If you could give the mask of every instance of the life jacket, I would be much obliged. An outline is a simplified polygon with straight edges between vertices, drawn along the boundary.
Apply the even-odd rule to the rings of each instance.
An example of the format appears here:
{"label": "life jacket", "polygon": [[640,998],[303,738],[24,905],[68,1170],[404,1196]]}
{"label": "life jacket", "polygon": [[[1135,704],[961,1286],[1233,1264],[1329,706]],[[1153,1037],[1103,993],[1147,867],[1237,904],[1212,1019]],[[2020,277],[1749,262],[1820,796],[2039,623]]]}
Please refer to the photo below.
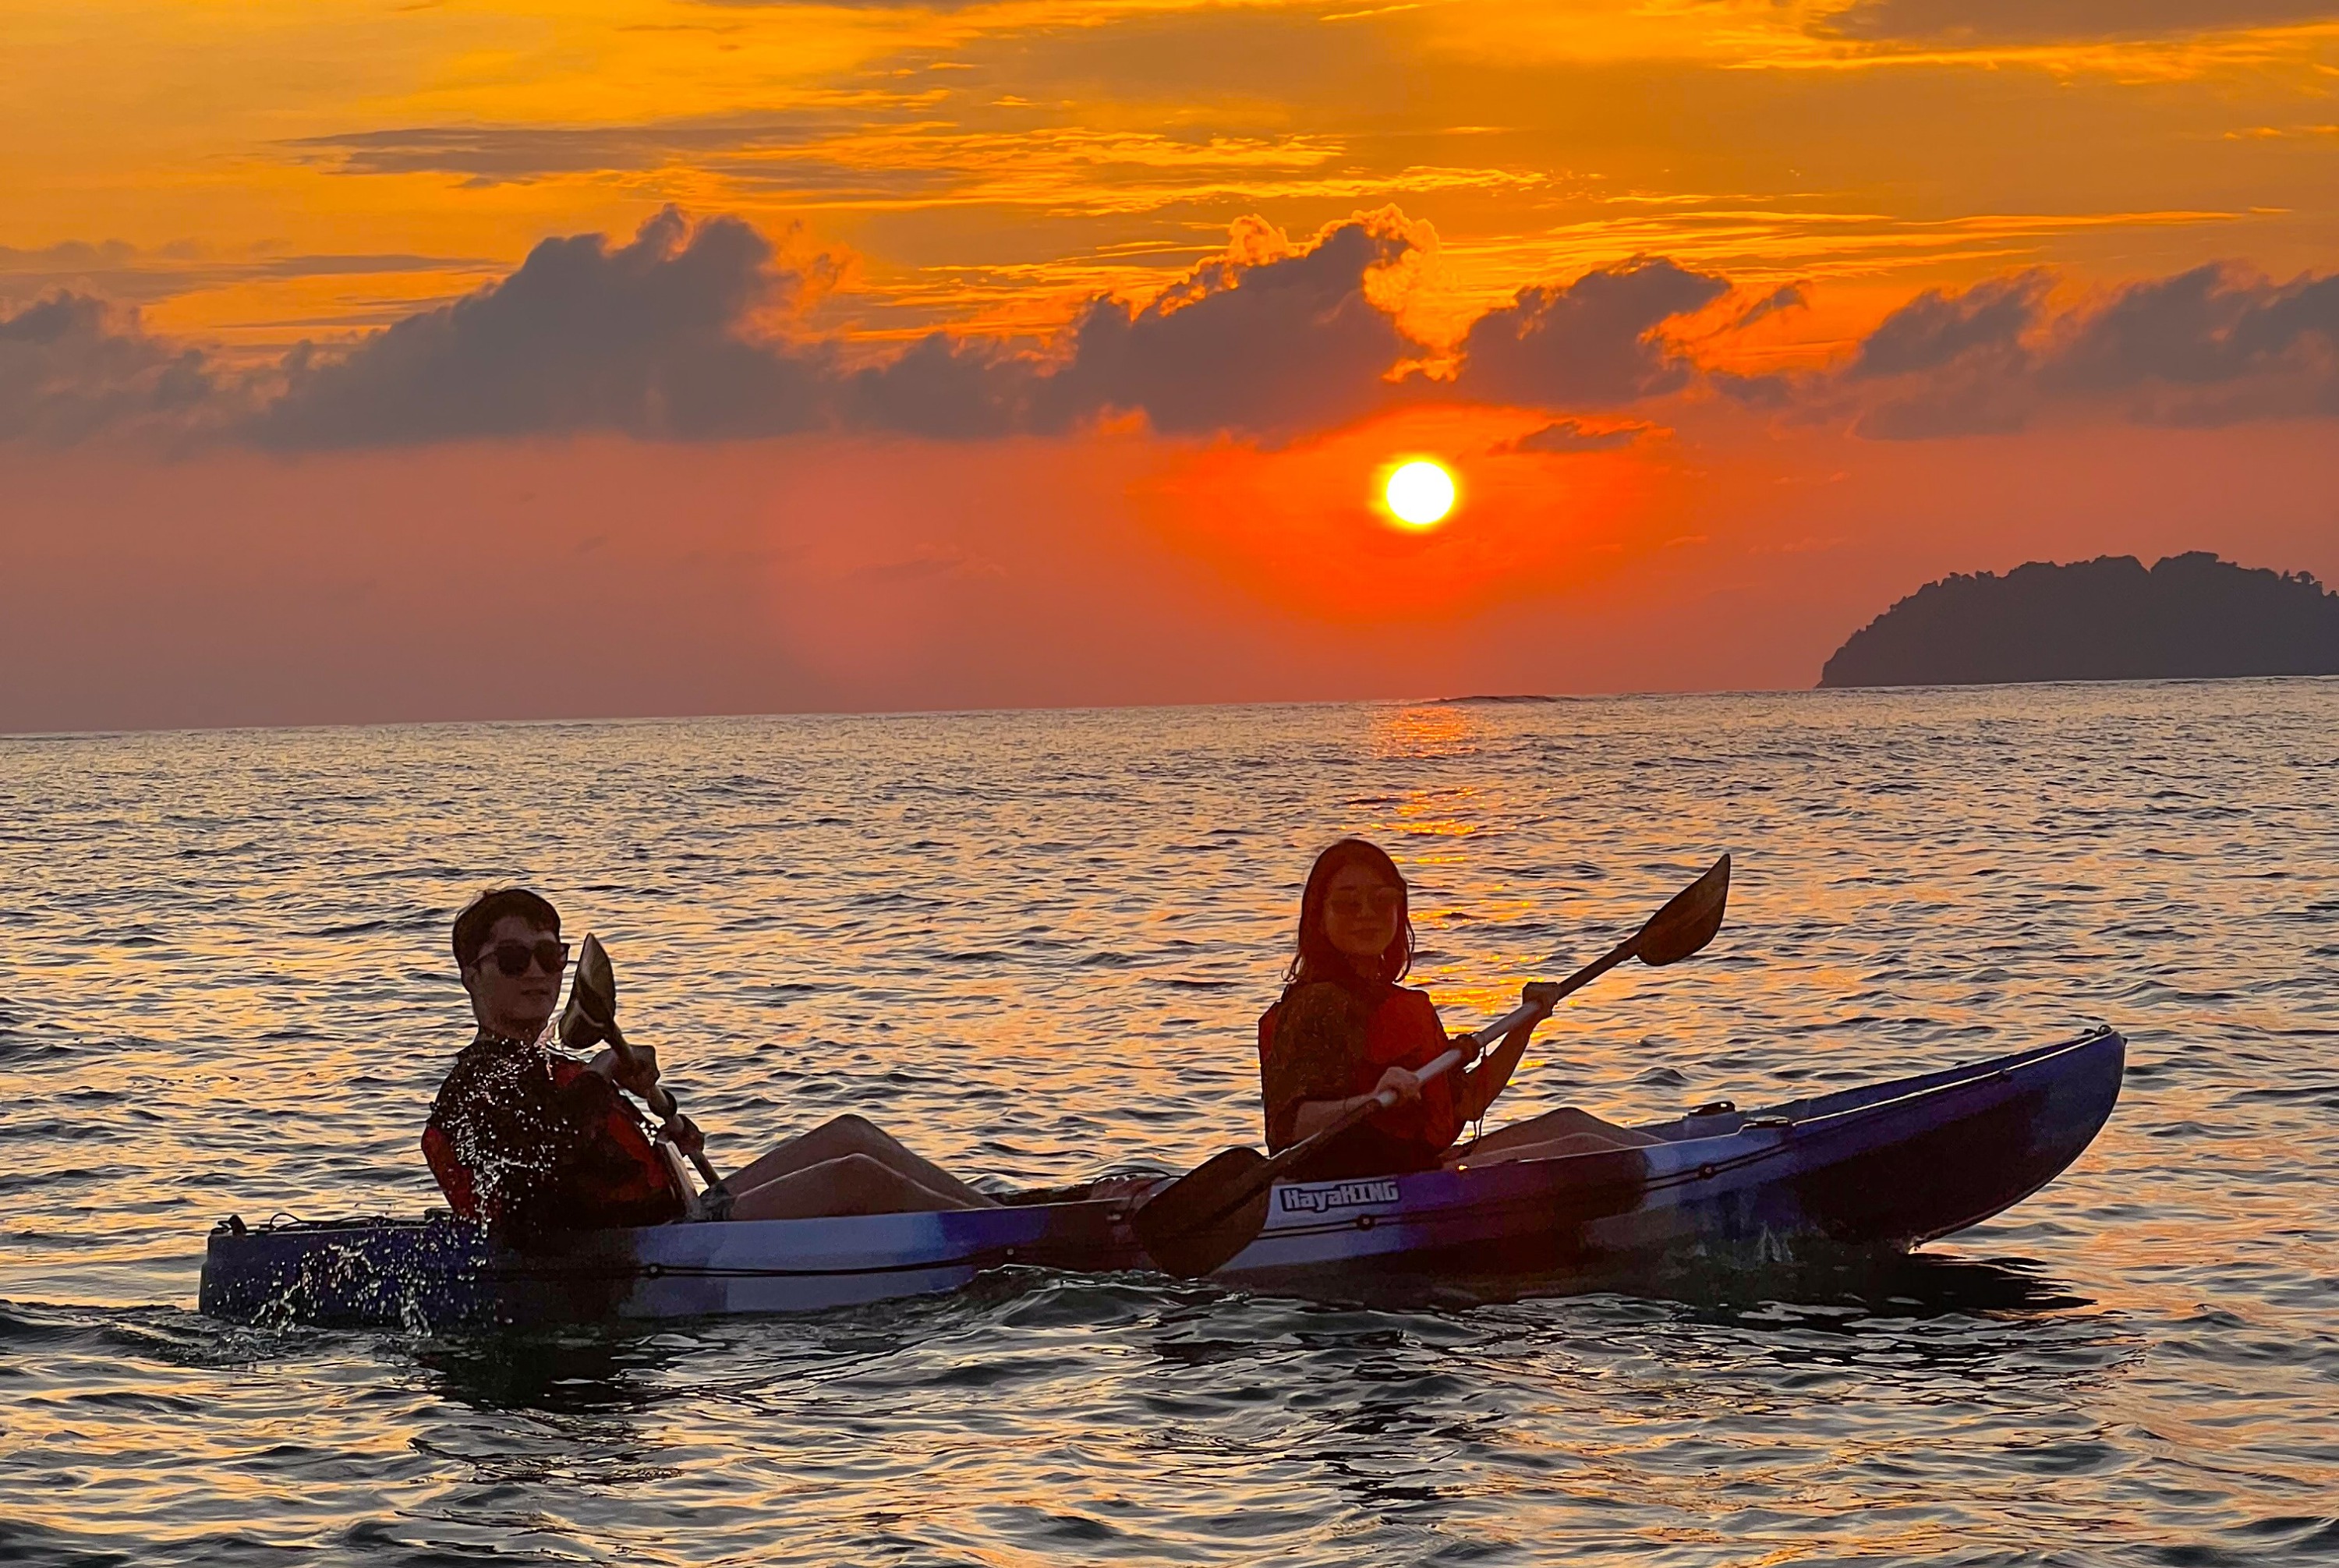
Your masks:
{"label": "life jacket", "polygon": [[[1430,997],[1423,991],[1393,987],[1367,1019],[1363,1050],[1341,1095],[1345,1097],[1370,1094],[1390,1065],[1417,1070],[1451,1048]],[[1450,1070],[1423,1085],[1420,1101],[1377,1111],[1364,1123],[1392,1139],[1420,1145],[1434,1157],[1456,1143],[1465,1124],[1454,1099],[1456,1070]],[[1259,1018],[1258,1047],[1263,1066],[1271,1045],[1279,1002]]]}
{"label": "life jacket", "polygon": [[[622,1095],[616,1095],[599,1130],[603,1143],[616,1146],[624,1160],[587,1162],[569,1173],[566,1186],[581,1208],[617,1226],[656,1223],[682,1215],[686,1203],[671,1169],[655,1147],[637,1113]],[[428,1164],[457,1217],[489,1224],[498,1218],[479,1197],[478,1178],[461,1157],[455,1143],[434,1121],[426,1127],[421,1142]],[[555,1090],[564,1088],[590,1068],[555,1054],[548,1061]]]}

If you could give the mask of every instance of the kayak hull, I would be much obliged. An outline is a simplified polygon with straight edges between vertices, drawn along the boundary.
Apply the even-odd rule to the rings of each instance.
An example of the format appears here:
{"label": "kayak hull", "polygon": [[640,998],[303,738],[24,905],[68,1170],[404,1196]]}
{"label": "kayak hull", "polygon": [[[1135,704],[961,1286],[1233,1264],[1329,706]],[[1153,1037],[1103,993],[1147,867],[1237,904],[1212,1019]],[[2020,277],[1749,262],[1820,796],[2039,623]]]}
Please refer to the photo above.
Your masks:
{"label": "kayak hull", "polygon": [[[2054,1046],[1747,1113],[1724,1109],[1641,1129],[1663,1141],[1640,1149],[1343,1181],[1278,1185],[1260,1236],[1212,1277],[1238,1287],[1333,1293],[1377,1279],[1461,1277],[1569,1285],[1683,1263],[1768,1264],[1822,1250],[1903,1248],[1989,1218],[2051,1180],[2087,1146],[2117,1102],[2127,1042],[2105,1029]],[[212,1233],[202,1273],[201,1309],[229,1320],[431,1328],[468,1324],[649,1319],[820,1311],[960,1289],[986,1270],[1016,1264],[1093,1272],[1150,1268],[1122,1198],[950,1212],[667,1226],[562,1235],[522,1253],[490,1247],[479,1228],[449,1219],[357,1219],[247,1228],[232,1219]]]}

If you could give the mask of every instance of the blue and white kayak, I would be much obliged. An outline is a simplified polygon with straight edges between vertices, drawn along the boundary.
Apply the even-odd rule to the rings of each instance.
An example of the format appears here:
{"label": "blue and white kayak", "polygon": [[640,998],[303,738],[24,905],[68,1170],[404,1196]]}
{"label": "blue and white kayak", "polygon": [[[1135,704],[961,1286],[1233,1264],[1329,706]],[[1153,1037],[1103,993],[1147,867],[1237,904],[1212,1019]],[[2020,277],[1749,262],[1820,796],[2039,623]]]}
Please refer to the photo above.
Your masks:
{"label": "blue and white kayak", "polygon": [[[1327,1295],[1397,1278],[1510,1280],[1554,1289],[1702,1259],[1734,1265],[1791,1259],[1816,1249],[1898,1251],[1989,1218],[2049,1182],[2083,1151],[2109,1115],[2120,1089],[2127,1041],[2106,1028],[2068,1041],[1959,1068],[1742,1112],[1723,1101],[1642,1130],[1662,1140],[1645,1148],[1363,1179],[1278,1185],[1258,1238],[1211,1277],[1234,1286]],[[431,1327],[461,1325],[810,1312],[959,1289],[986,1270],[1014,1264],[1093,1272],[1149,1268],[1124,1195],[1111,1199],[1015,1204],[981,1210],[751,1222],[696,1222],[565,1235],[522,1252],[491,1247],[479,1228],[447,1218],[363,1218],[248,1227],[232,1218],[211,1233],[200,1290],[202,1312],[232,1320]]]}

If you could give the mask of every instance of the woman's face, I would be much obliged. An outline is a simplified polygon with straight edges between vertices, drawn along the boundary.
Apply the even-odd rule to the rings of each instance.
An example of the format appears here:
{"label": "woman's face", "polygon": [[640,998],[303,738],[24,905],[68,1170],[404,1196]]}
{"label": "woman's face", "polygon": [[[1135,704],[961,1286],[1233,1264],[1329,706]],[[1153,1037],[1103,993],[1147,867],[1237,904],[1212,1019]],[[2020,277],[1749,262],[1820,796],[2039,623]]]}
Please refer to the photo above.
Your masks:
{"label": "woman's face", "polygon": [[1376,965],[1397,937],[1404,897],[1402,888],[1369,865],[1352,862],[1337,870],[1327,887],[1322,917],[1324,931],[1334,947],[1351,961],[1366,966]]}

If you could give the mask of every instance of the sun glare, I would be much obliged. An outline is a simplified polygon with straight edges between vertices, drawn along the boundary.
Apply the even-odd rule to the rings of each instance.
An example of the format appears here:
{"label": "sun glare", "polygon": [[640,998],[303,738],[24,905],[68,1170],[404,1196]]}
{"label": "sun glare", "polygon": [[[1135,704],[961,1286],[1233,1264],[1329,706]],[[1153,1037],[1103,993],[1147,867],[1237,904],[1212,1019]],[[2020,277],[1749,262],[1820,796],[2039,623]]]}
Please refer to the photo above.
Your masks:
{"label": "sun glare", "polygon": [[1384,497],[1388,511],[1403,524],[1424,529],[1443,520],[1452,509],[1456,498],[1456,488],[1451,474],[1438,463],[1423,458],[1403,462],[1387,475]]}

